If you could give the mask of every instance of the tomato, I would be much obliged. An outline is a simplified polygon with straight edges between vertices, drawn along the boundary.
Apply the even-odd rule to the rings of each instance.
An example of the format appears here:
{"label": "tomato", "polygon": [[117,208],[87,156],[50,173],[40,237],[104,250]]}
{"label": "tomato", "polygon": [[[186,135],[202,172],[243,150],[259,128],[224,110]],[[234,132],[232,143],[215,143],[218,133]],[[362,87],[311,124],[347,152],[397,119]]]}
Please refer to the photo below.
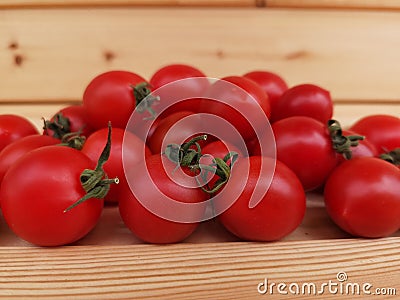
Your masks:
{"label": "tomato", "polygon": [[194,94],[198,95],[204,93],[210,84],[204,73],[198,69],[192,66],[184,64],[170,64],[172,65],[167,65],[159,69],[154,73],[150,79],[150,83],[153,90],[157,90],[161,87],[176,81],[189,78],[194,78],[195,80],[182,81],[187,84],[179,85],[180,89],[175,92],[180,93],[183,97],[187,96],[190,97]]}
{"label": "tomato", "polygon": [[325,124],[328,120],[332,118],[333,112],[333,103],[329,91],[326,90],[316,85],[310,84],[302,84],[289,88],[281,97],[274,108],[274,118],[272,122],[292,116],[306,116],[311,117]]}
{"label": "tomato", "polygon": [[15,163],[20,157],[34,149],[46,146],[59,144],[60,140],[49,136],[43,135],[36,134],[32,135],[26,136],[10,144],[3,149],[0,153],[0,183],[9,167]]}
{"label": "tomato", "polygon": [[302,183],[305,190],[312,190],[322,185],[332,171],[336,166],[338,162],[337,153],[333,150],[333,146],[326,125],[310,117],[298,116],[283,119],[272,124],[272,129],[275,136],[277,151],[277,159],[281,161],[294,171]]}
{"label": "tomato", "polygon": [[190,111],[197,112],[201,97],[210,86],[210,82],[204,73],[198,69],[192,66],[184,64],[170,64],[172,65],[167,65],[157,70],[150,79],[150,83],[155,95],[159,96],[162,101],[173,105],[162,112],[161,116],[165,117],[175,112],[182,111]]}
{"label": "tomato", "polygon": [[[111,136],[111,148],[110,157],[103,167],[106,174],[111,178],[119,177],[119,185],[111,185],[110,190],[105,198],[105,202],[118,202],[120,198],[119,194],[122,186],[127,184],[123,166],[123,160],[124,158],[127,166],[134,168],[136,164],[144,160],[144,158],[151,155],[150,151],[143,141],[133,134],[120,128],[113,128]],[[102,150],[102,147],[107,143],[108,129],[104,128],[96,131],[88,137],[81,151],[83,154],[87,155],[92,162],[94,166],[98,160]]]}
{"label": "tomato", "polygon": [[[197,185],[195,178],[187,175],[186,171],[182,172],[176,169],[176,164],[172,162],[163,155],[151,155],[145,162],[140,163],[138,167],[127,170],[127,176],[132,191],[128,188],[124,188],[119,204],[119,209],[122,219],[127,227],[139,238],[146,242],[153,243],[172,243],[179,242],[185,239],[197,228],[199,223],[190,221],[200,219],[205,211],[196,207],[191,207],[181,210],[174,207],[173,202],[191,204],[198,203],[207,199],[208,195],[198,188],[189,187]],[[161,211],[163,216],[158,215],[151,211],[143,205],[144,203]],[[148,170],[150,178],[146,175],[138,170]],[[179,221],[179,218],[187,218],[187,222]],[[175,221],[167,218],[171,216],[177,218]]]}
{"label": "tomato", "polygon": [[27,119],[21,116],[9,114],[0,115],[0,151],[9,144],[25,136],[29,135],[38,134],[38,129]]}
{"label": "tomato", "polygon": [[23,239],[33,244],[43,246],[58,246],[72,243],[83,237],[94,228],[101,214],[103,206],[103,200],[91,198],[68,211],[64,212],[70,206],[86,195],[80,179],[81,173],[86,169],[90,169],[93,165],[89,158],[78,150],[69,147],[47,146],[33,150],[22,157],[10,167],[3,179],[0,192],[0,200],[4,218],[8,225],[14,233]]}
{"label": "tomato", "polygon": [[387,162],[377,158],[366,157],[352,159],[343,163],[335,169],[328,179],[325,186],[324,193],[325,203],[328,214],[337,225],[347,232],[355,236],[373,238],[390,236],[400,228],[400,172],[397,167]]}
{"label": "tomato", "polygon": [[[231,232],[240,238],[245,240],[260,241],[270,241],[282,239],[296,229],[301,223],[305,213],[306,205],[306,197],[302,185],[296,175],[286,166],[277,160],[275,165],[275,160],[271,158],[256,156],[251,157],[239,159],[233,168],[229,180],[233,187],[241,185],[241,181],[245,180],[245,186],[243,192],[238,192],[235,188],[226,190],[222,199],[216,198],[216,205],[236,199],[232,206],[220,215],[219,219],[224,226]],[[249,208],[251,196],[257,184],[268,190],[255,207]],[[260,173],[262,163],[275,170],[271,184],[268,188],[269,180]],[[249,174],[247,178],[242,176],[246,173],[246,168],[249,168]]]}
{"label": "tomato", "polygon": [[266,71],[254,71],[247,73],[243,76],[252,80],[259,84],[263,90],[267,93],[269,100],[271,108],[271,120],[275,120],[274,113],[275,107],[280,99],[280,98],[285,91],[288,90],[288,86],[284,79],[278,75],[274,73]]}
{"label": "tomato", "polygon": [[[137,105],[141,102],[144,95],[151,91],[145,86],[148,84],[144,78],[137,74],[126,71],[110,71],[99,75],[92,80],[86,88],[83,95],[83,106],[86,112],[89,125],[95,130],[107,127],[108,122],[111,121],[113,127],[125,128],[130,117],[134,111]],[[151,116],[150,112],[142,112],[143,119]],[[134,95],[136,91],[142,94],[139,98]]]}
{"label": "tomato", "polygon": [[[63,135],[70,133],[75,133],[80,132],[82,136],[88,137],[94,130],[90,127],[85,108],[81,105],[71,105],[65,107],[51,117],[50,121],[46,122],[47,128],[44,133],[53,136],[57,138],[62,138]],[[59,129],[55,131],[51,130],[51,127],[55,127]]]}
{"label": "tomato", "polygon": [[400,147],[400,118],[395,116],[387,115],[371,115],[362,118],[353,124],[350,129],[366,137],[366,140],[373,144],[378,150],[379,154],[383,153],[388,152],[395,149]]}
{"label": "tomato", "polygon": [[[212,84],[205,96],[208,99],[204,99],[201,104],[201,112],[212,114],[220,117],[234,126],[244,140],[250,140],[256,137],[256,134],[265,130],[268,125],[268,118],[270,115],[270,106],[268,96],[260,86],[253,81],[247,78],[238,76],[230,76],[221,79]],[[230,138],[225,139],[233,143],[237,142],[236,138],[233,134]]]}

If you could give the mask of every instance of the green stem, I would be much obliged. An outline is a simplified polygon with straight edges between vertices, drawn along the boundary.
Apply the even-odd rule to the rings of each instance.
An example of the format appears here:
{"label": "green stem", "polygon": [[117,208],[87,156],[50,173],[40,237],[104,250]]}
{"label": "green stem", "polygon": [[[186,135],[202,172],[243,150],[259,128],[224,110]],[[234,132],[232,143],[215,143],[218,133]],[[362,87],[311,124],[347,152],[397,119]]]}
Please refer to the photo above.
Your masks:
{"label": "green stem", "polygon": [[47,135],[49,130],[53,131],[52,135],[54,138],[61,139],[66,134],[70,133],[70,120],[66,117],[64,117],[62,113],[57,113],[53,118],[53,120],[47,120],[43,119],[44,124],[43,128]]}
{"label": "green stem", "polygon": [[154,103],[159,101],[161,99],[157,96],[153,96],[151,92],[150,85],[150,84],[146,82],[143,82],[136,85],[137,86],[131,85],[136,102],[136,108],[139,113],[143,113],[147,110],[150,114],[152,116],[144,119],[155,119],[156,115],[156,113],[152,107]]}
{"label": "green stem", "polygon": [[396,166],[400,166],[400,148],[397,148],[391,151],[380,155],[380,158],[391,163]]}
{"label": "green stem", "polygon": [[342,154],[348,161],[352,156],[352,152],[351,147],[356,147],[359,143],[360,140],[364,140],[365,137],[363,136],[356,135],[344,136],[340,124],[337,120],[328,120],[328,128],[332,142],[333,148],[336,152]]}
{"label": "green stem", "polygon": [[89,199],[93,198],[102,199],[106,196],[110,188],[110,184],[119,184],[119,178],[109,179],[103,169],[104,164],[106,163],[110,155],[111,149],[111,122],[108,125],[108,135],[107,142],[99,158],[96,168],[93,170],[89,169],[85,169],[80,176],[80,181],[82,186],[86,193],[86,195],[81,198],[63,211],[67,212],[82,203]]}

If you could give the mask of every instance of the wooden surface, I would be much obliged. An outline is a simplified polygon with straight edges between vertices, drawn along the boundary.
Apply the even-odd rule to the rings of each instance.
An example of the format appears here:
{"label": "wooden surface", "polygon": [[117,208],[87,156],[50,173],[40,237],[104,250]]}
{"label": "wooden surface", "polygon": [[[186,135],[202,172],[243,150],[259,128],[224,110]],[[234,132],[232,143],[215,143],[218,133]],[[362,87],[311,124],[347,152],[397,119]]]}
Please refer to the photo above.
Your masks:
{"label": "wooden surface", "polygon": [[[85,86],[98,73],[113,69],[124,69],[137,72],[148,78],[161,65],[177,62],[188,63],[198,67],[211,77],[239,74],[255,69],[265,69],[279,73],[291,86],[299,83],[310,82],[321,85],[330,91],[335,102],[335,117],[346,127],[361,117],[373,113],[400,114],[400,3],[393,0],[313,1],[269,0],[265,1],[235,0],[157,0],[153,1],[137,0],[1,0],[0,5],[0,113],[14,113],[24,115],[41,127],[41,117],[47,118],[65,105],[79,103]],[[400,288],[400,232],[386,239],[352,239],[328,219],[320,194],[309,194],[307,211],[304,221],[298,229],[281,241],[272,243],[252,243],[240,242],[215,221],[204,222],[193,235],[181,244],[161,246],[143,244],[130,233],[121,221],[116,207],[106,207],[97,227],[86,237],[73,245],[57,248],[38,248],[16,237],[0,217],[0,298],[77,299],[271,299],[310,299],[309,295],[285,295],[273,294],[259,295],[256,286],[266,278],[273,283],[312,283],[320,285],[331,280],[337,283],[337,272],[346,272],[350,283],[371,283],[374,288]],[[332,299],[340,297],[326,292],[318,299]],[[364,296],[340,295],[341,300]],[[396,299],[396,295],[376,299]]]}
{"label": "wooden surface", "polygon": [[108,6],[138,6],[153,7],[157,6],[174,7],[243,7],[272,8],[324,8],[347,9],[363,9],[386,10],[395,10],[400,8],[400,4],[398,0],[299,0],[210,0],[117,0],[110,2],[110,0],[21,0],[1,0],[0,7],[7,8],[30,8],[57,7]]}
{"label": "wooden surface", "polygon": [[[0,243],[0,297],[8,298],[49,297],[53,299],[77,297],[83,299],[250,299],[265,297],[282,299],[278,293],[262,295],[257,292],[257,285],[267,277],[270,282],[291,284],[314,283],[317,287],[331,280],[337,283],[336,274],[345,271],[349,283],[370,283],[375,287],[400,289],[400,278],[399,253],[400,239],[398,235],[383,239],[352,239],[332,223],[325,212],[322,199],[318,194],[309,194],[307,213],[300,227],[282,241],[270,243],[248,243],[239,241],[214,220],[203,223],[193,235],[183,243],[172,245],[144,245],[130,233],[122,223],[116,207],[107,207],[94,231],[74,245],[56,248],[40,248],[32,246],[13,235],[2,221],[0,225],[2,236]],[[326,299],[337,297],[326,290],[319,298]],[[295,298],[304,299],[311,296],[299,294]]]}
{"label": "wooden surface", "polygon": [[269,10],[232,8],[227,9],[193,8],[177,9],[124,7],[120,8],[24,9],[4,9],[0,11],[0,101],[71,101],[80,99],[85,87],[96,74],[112,69],[122,69],[134,71],[148,78],[160,67],[166,64],[177,62],[192,64],[203,70],[208,76],[215,77],[244,73],[256,69],[266,69],[276,72],[285,78],[290,85],[308,82],[316,83],[330,90],[334,99],[349,101],[398,101],[400,94],[398,79],[400,75],[400,21],[399,12],[385,12],[342,10],[287,10],[283,9]]}

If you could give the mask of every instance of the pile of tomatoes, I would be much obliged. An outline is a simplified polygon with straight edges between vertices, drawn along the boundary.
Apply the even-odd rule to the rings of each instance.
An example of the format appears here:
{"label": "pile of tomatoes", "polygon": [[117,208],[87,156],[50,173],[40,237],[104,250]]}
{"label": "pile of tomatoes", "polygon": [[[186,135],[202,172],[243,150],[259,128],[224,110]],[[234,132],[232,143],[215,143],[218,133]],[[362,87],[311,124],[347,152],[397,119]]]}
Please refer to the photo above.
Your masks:
{"label": "pile of tomatoes", "polygon": [[301,224],[306,210],[306,193],[310,191],[323,192],[327,213],[339,227],[354,236],[375,238],[388,236],[400,229],[400,117],[392,115],[371,115],[360,119],[349,128],[341,128],[340,123],[332,119],[334,108],[329,91],[313,84],[303,84],[291,87],[277,74],[266,71],[254,71],[243,75],[212,79],[193,66],[173,64],[157,70],[149,80],[131,71],[110,71],[93,78],[84,91],[81,104],[65,107],[44,123],[43,130],[39,130],[21,115],[0,115],[0,203],[4,219],[15,234],[33,244],[43,246],[55,246],[69,244],[81,239],[97,225],[105,203],[118,205],[123,222],[134,234],[147,243],[173,243],[183,241],[205,220],[216,218],[229,231],[243,240],[260,241],[275,241],[287,236]]}

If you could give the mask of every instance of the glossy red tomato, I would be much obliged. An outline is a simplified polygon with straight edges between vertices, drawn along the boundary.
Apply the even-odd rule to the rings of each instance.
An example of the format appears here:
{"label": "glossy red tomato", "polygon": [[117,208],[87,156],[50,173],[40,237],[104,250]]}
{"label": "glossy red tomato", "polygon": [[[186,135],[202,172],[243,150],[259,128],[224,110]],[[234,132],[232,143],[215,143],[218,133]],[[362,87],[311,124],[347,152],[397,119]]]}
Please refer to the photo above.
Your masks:
{"label": "glossy red tomato", "polygon": [[[266,127],[271,111],[268,96],[258,84],[248,78],[237,76],[229,76],[221,79],[212,84],[206,95],[207,99],[203,100],[201,106],[201,112],[212,114],[220,117],[234,126],[244,140],[250,140],[256,137],[256,132],[262,132]],[[233,143],[238,142],[232,131],[232,136],[229,141]]]}
{"label": "glossy red tomato", "polygon": [[355,236],[374,238],[388,236],[397,231],[400,227],[400,172],[397,167],[387,162],[377,158],[365,157],[360,158],[355,158],[345,162],[336,168],[327,181],[324,190],[324,195],[327,212],[336,224],[342,229]]}
{"label": "glossy red tomato", "polygon": [[192,66],[184,64],[173,64],[162,67],[151,76],[150,83],[155,94],[160,97],[161,101],[162,101],[172,105],[162,113],[161,116],[165,117],[175,112],[182,111],[190,111],[197,112],[201,98],[210,85],[209,80],[203,72]]}
{"label": "glossy red tomato", "polygon": [[17,160],[25,154],[37,148],[46,146],[59,144],[60,140],[50,136],[44,135],[35,134],[33,135],[26,136],[10,144],[3,149],[0,153],[0,184],[8,168],[14,164]]}
{"label": "glossy red tomato", "polygon": [[247,73],[243,76],[250,79],[254,81],[261,86],[263,90],[267,93],[269,100],[271,108],[271,120],[274,120],[274,113],[275,107],[280,98],[285,91],[288,90],[288,86],[284,79],[278,75],[272,72],[264,71],[254,71]]}
{"label": "glossy red tomato", "polygon": [[25,136],[39,133],[37,128],[27,119],[21,116],[9,114],[0,115],[0,151],[9,144]]}
{"label": "glossy red tomato", "polygon": [[[155,214],[144,207],[142,203],[146,202],[156,206],[163,212],[174,215],[178,218],[186,217],[200,220],[204,212],[203,210],[196,207],[181,211],[174,208],[168,198],[172,198],[173,202],[188,203],[198,203],[206,200],[208,195],[198,188],[190,188],[190,186],[196,185],[195,179],[176,169],[176,164],[172,162],[165,157],[158,154],[150,157],[138,167],[127,170],[129,182],[136,188],[134,194],[130,189],[125,188],[119,203],[119,210],[122,218],[126,226],[139,238],[146,242],[153,243],[173,243],[182,241],[190,235],[198,226],[198,222],[181,222],[169,220]],[[149,173],[150,177],[149,179],[137,170],[147,169]],[[138,193],[141,197],[137,197]]]}
{"label": "glossy red tomato", "polygon": [[[276,161],[276,167],[274,159],[257,156],[241,159],[234,165],[229,182],[232,182],[234,187],[240,185],[240,181],[246,180],[245,186],[243,192],[239,193],[234,189],[225,191],[224,199],[217,199],[217,205],[221,205],[226,200],[236,199],[232,206],[220,215],[219,219],[224,226],[231,232],[242,239],[256,241],[269,241],[278,240],[286,236],[296,229],[301,223],[305,213],[306,205],[306,198],[305,193],[299,180],[293,172],[281,162]],[[249,207],[251,197],[258,179],[258,184],[264,187],[268,190],[259,203],[253,208]],[[268,166],[275,169],[271,184],[268,189],[269,181],[260,174],[262,160]],[[243,177],[248,167],[250,168],[248,177]]]}
{"label": "glossy red tomato", "polygon": [[292,116],[304,116],[311,117],[325,124],[332,118],[333,112],[333,103],[329,91],[326,90],[316,85],[310,84],[302,84],[290,88],[282,95],[279,101],[274,108],[274,118],[272,122]]}
{"label": "glossy red tomato", "polygon": [[332,143],[326,125],[310,117],[298,116],[283,119],[272,124],[272,129],[275,136],[277,152],[277,159],[281,161],[294,171],[302,183],[305,190],[312,190],[322,185],[332,171],[336,166],[338,162],[337,153],[333,150]]}
{"label": "glossy red tomato", "polygon": [[65,107],[55,114],[51,118],[49,122],[51,127],[57,127],[60,129],[55,132],[48,128],[45,132],[46,134],[60,138],[65,134],[79,132],[84,136],[87,137],[94,131],[89,124],[86,112],[82,105],[71,105]]}
{"label": "glossy red tomato", "polygon": [[3,179],[0,191],[0,198],[3,215],[8,225],[14,233],[23,239],[36,245],[45,246],[58,246],[72,243],[83,237],[94,228],[101,214],[103,206],[103,200],[91,198],[68,211],[64,212],[67,208],[86,195],[85,191],[81,183],[80,176],[85,169],[91,169],[93,165],[87,156],[75,149],[69,147],[47,146],[33,150],[22,157],[10,167]]}
{"label": "glossy red tomato", "polygon": [[[144,160],[146,157],[151,155],[150,151],[143,141],[133,134],[120,128],[113,128],[111,136],[111,150],[109,159],[104,165],[104,170],[109,178],[119,177],[119,185],[110,185],[110,190],[105,198],[105,201],[110,202],[118,202],[120,198],[119,195],[123,185],[127,185],[123,165],[123,158],[127,166],[134,168],[136,164]],[[83,154],[87,155],[92,162],[94,167],[99,159],[103,147],[106,144],[108,135],[108,129],[104,128],[92,133],[87,139],[81,151]]]}
{"label": "glossy red tomato", "polygon": [[[137,106],[142,99],[137,99],[135,92],[135,87],[139,93],[145,94],[149,91],[146,85],[146,80],[138,74],[126,71],[111,71],[101,74],[94,78],[85,89],[83,97],[83,106],[86,112],[89,125],[95,130],[107,127],[109,120],[114,127],[125,129],[128,121]],[[143,118],[152,117],[146,110],[143,114]],[[144,84],[139,89],[138,84]]]}
{"label": "glossy red tomato", "polygon": [[[193,78],[205,78],[206,76],[203,72],[196,68],[192,66],[184,64],[170,64],[172,65],[167,65],[159,69],[154,73],[150,79],[150,84],[154,90],[158,89],[163,86],[168,84],[182,79]],[[183,90],[177,92],[190,95],[195,94],[199,94],[204,93],[209,86],[208,80],[199,79],[201,80],[186,81],[187,84],[181,86]]]}
{"label": "glossy red tomato", "polygon": [[356,122],[351,126],[350,130],[357,132],[366,137],[366,140],[373,144],[378,150],[379,154],[383,153],[388,152],[395,149],[400,147],[400,118],[396,116],[386,115],[371,115],[362,118]]}

